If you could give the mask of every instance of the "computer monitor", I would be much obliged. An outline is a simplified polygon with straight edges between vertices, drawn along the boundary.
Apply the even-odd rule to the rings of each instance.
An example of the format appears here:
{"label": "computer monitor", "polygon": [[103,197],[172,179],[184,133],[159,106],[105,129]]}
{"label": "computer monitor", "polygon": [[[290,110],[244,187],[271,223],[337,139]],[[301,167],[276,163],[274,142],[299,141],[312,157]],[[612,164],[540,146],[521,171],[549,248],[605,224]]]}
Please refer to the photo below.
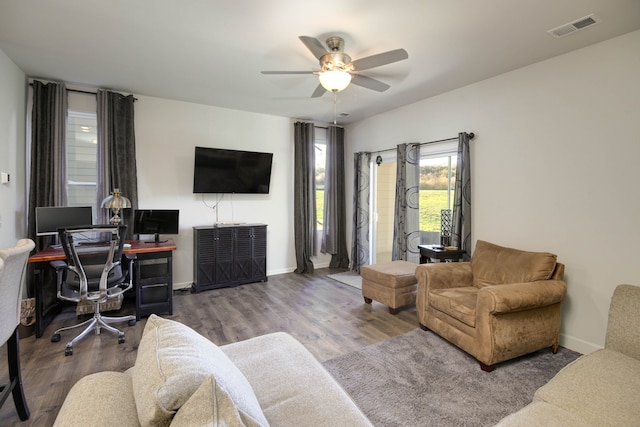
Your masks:
{"label": "computer monitor", "polygon": [[146,209],[148,210],[134,210],[134,234],[155,234],[154,242],[161,242],[159,238],[160,234],[179,234],[179,210]]}
{"label": "computer monitor", "polygon": [[92,224],[92,206],[84,206],[82,207],[36,207],[35,211],[36,227],[36,236],[57,235],[58,228],[88,225]]}

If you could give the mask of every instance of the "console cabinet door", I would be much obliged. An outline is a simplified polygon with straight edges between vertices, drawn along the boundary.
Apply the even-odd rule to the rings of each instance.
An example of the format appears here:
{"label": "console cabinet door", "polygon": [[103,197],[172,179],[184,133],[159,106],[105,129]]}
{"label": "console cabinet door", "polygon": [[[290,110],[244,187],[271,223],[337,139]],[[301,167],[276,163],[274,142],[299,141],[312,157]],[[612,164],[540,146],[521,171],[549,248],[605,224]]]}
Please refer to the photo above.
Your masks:
{"label": "console cabinet door", "polygon": [[266,224],[265,226],[259,226],[253,227],[252,232],[251,247],[252,245],[251,268],[251,281],[267,281],[266,262],[267,232]]}
{"label": "console cabinet door", "polygon": [[216,264],[215,253],[215,244],[216,230],[212,228],[208,228],[194,227],[194,283],[196,292],[202,290],[211,288],[215,283],[215,268]]}

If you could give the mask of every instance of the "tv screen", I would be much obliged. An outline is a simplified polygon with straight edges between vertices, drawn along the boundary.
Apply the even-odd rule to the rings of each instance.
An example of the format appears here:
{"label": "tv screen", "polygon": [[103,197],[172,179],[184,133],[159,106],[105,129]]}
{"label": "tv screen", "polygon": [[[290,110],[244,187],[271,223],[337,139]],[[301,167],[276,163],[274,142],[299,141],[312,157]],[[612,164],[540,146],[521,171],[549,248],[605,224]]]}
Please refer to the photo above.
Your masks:
{"label": "tv screen", "polygon": [[243,193],[268,194],[269,192],[273,153],[267,153],[200,147],[195,148],[193,193]]}
{"label": "tv screen", "polygon": [[49,235],[56,235],[58,228],[72,227],[77,226],[92,225],[92,206],[85,206],[83,207],[36,207],[35,213],[36,225],[36,235],[40,236]]}
{"label": "tv screen", "polygon": [[155,241],[159,241],[159,234],[179,234],[179,210],[162,210],[151,209],[147,210],[134,210],[134,221],[133,234],[155,234]]}

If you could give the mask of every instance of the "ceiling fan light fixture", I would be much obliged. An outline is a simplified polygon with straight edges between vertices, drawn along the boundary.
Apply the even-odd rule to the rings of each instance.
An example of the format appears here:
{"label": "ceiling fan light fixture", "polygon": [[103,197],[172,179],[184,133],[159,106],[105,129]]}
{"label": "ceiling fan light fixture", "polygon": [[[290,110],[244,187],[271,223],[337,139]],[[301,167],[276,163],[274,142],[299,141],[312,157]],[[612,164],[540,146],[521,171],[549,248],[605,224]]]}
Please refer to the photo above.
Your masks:
{"label": "ceiling fan light fixture", "polygon": [[350,83],[352,78],[351,74],[345,71],[335,69],[328,71],[324,71],[319,74],[319,79],[322,86],[328,91],[334,92],[339,92],[345,89]]}

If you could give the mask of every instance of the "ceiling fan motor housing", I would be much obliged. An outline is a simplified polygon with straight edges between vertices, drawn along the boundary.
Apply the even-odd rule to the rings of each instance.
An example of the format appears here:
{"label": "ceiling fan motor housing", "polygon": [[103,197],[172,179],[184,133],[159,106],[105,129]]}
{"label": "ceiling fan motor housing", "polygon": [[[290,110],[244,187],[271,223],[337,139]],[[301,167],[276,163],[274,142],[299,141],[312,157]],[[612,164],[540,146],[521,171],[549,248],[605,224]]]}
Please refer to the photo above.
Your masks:
{"label": "ceiling fan motor housing", "polygon": [[351,60],[350,56],[343,52],[332,52],[325,55],[321,57],[320,61],[320,65],[323,71],[328,71],[337,70],[347,72],[351,72],[353,67],[350,67]]}
{"label": "ceiling fan motor housing", "polygon": [[335,70],[347,72],[351,72],[353,67],[349,67],[352,58],[344,52],[344,45],[345,43],[343,38],[336,36],[332,36],[327,39],[326,42],[329,52],[320,58],[320,65],[323,71],[330,71]]}

